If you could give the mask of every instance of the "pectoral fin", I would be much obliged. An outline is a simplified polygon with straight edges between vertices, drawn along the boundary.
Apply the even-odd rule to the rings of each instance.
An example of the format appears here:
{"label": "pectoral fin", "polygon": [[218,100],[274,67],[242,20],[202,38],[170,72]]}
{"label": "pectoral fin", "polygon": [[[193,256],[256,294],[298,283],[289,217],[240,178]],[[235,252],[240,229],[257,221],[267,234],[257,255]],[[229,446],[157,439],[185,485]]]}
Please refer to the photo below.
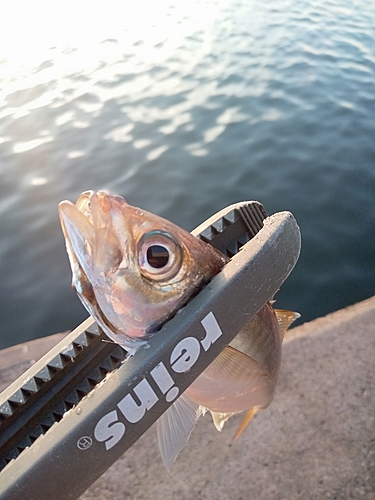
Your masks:
{"label": "pectoral fin", "polygon": [[[266,407],[270,402],[272,381],[266,369],[249,356],[228,345],[186,391],[189,397],[197,403],[210,410],[212,414],[231,415],[246,410],[251,407],[257,406]],[[227,417],[214,416],[214,423],[218,429],[222,426]]]}
{"label": "pectoral fin", "polygon": [[187,442],[199,418],[204,412],[201,406],[193,402],[184,394],[157,420],[157,432],[159,448],[163,462],[168,471],[170,471],[176,458]]}
{"label": "pectoral fin", "polygon": [[220,374],[222,374],[223,379],[227,380],[238,379],[245,379],[258,377],[262,378],[267,375],[267,371],[256,361],[252,357],[229,345],[216,357],[206,370],[208,374],[210,372],[213,377],[215,372],[215,379]]}

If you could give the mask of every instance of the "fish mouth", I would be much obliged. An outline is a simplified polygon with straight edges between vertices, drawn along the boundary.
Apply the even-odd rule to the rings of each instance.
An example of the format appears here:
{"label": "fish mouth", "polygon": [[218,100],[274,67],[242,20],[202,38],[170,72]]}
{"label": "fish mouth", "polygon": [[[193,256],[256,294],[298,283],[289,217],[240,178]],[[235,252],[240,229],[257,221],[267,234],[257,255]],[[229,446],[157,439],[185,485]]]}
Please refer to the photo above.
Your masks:
{"label": "fish mouth", "polygon": [[[58,207],[59,215],[72,271],[72,285],[84,305],[100,326],[111,338],[122,337],[130,344],[132,340],[104,314],[98,302],[95,289],[101,285],[110,271],[116,271],[120,263],[124,268],[124,257],[114,227],[113,214],[120,208],[128,205],[122,197],[109,195],[103,191],[86,191],[80,195],[75,204],[69,201],[62,201]],[[126,244],[122,246],[126,249]]]}
{"label": "fish mouth", "polygon": [[[65,200],[59,204],[59,214],[62,228],[68,247],[68,253],[73,255],[87,275],[90,268],[97,272],[105,274],[119,267],[120,263],[125,268],[124,253],[116,233],[113,217],[119,208],[119,197],[110,195],[103,191],[86,191],[80,195],[75,204]],[[122,205],[127,203],[121,198]]]}

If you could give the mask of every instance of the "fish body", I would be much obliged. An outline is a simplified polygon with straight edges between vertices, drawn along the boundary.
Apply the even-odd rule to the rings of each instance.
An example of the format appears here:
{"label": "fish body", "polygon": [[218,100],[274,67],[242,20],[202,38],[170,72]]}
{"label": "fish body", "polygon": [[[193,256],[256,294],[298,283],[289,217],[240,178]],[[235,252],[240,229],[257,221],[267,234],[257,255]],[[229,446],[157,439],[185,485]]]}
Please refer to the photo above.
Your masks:
{"label": "fish body", "polygon": [[[222,253],[169,221],[128,204],[123,198],[100,191],[87,191],[80,196],[75,204],[65,200],[59,204],[59,213],[73,276],[72,283],[84,305],[109,337],[127,350],[136,348],[148,339],[216,274],[221,270],[228,260]],[[220,430],[229,416],[247,410],[247,417],[239,432],[258,409],[266,408],[272,400],[280,366],[282,341],[285,330],[299,314],[288,311],[277,311],[268,302],[182,395],[157,421],[159,447],[165,466],[170,469],[176,456],[186,443],[199,417],[207,411],[211,412],[215,426]]]}

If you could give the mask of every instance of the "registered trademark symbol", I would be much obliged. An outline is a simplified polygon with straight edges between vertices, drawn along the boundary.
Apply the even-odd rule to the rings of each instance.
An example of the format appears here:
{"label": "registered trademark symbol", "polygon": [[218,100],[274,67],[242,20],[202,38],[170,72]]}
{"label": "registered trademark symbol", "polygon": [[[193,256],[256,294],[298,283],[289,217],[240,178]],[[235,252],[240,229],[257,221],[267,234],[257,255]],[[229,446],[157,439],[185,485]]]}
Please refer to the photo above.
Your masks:
{"label": "registered trademark symbol", "polygon": [[77,447],[82,450],[85,450],[91,447],[92,443],[93,442],[91,437],[87,436],[82,436],[77,442]]}

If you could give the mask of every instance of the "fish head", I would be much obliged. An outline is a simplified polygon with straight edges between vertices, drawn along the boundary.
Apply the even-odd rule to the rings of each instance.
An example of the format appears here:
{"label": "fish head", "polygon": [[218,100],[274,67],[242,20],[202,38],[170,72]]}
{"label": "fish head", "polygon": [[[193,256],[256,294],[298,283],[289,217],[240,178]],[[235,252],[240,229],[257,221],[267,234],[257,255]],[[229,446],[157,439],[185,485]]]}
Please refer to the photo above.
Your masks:
{"label": "fish head", "polygon": [[223,254],[183,229],[160,217],[130,205],[122,197],[109,194],[103,191],[88,191],[81,194],[76,203],[64,201],[59,204],[59,213],[73,275],[72,283],[84,305],[109,337],[125,347],[133,347],[135,343],[145,340],[193,296],[214,275],[223,267],[227,260]]}

